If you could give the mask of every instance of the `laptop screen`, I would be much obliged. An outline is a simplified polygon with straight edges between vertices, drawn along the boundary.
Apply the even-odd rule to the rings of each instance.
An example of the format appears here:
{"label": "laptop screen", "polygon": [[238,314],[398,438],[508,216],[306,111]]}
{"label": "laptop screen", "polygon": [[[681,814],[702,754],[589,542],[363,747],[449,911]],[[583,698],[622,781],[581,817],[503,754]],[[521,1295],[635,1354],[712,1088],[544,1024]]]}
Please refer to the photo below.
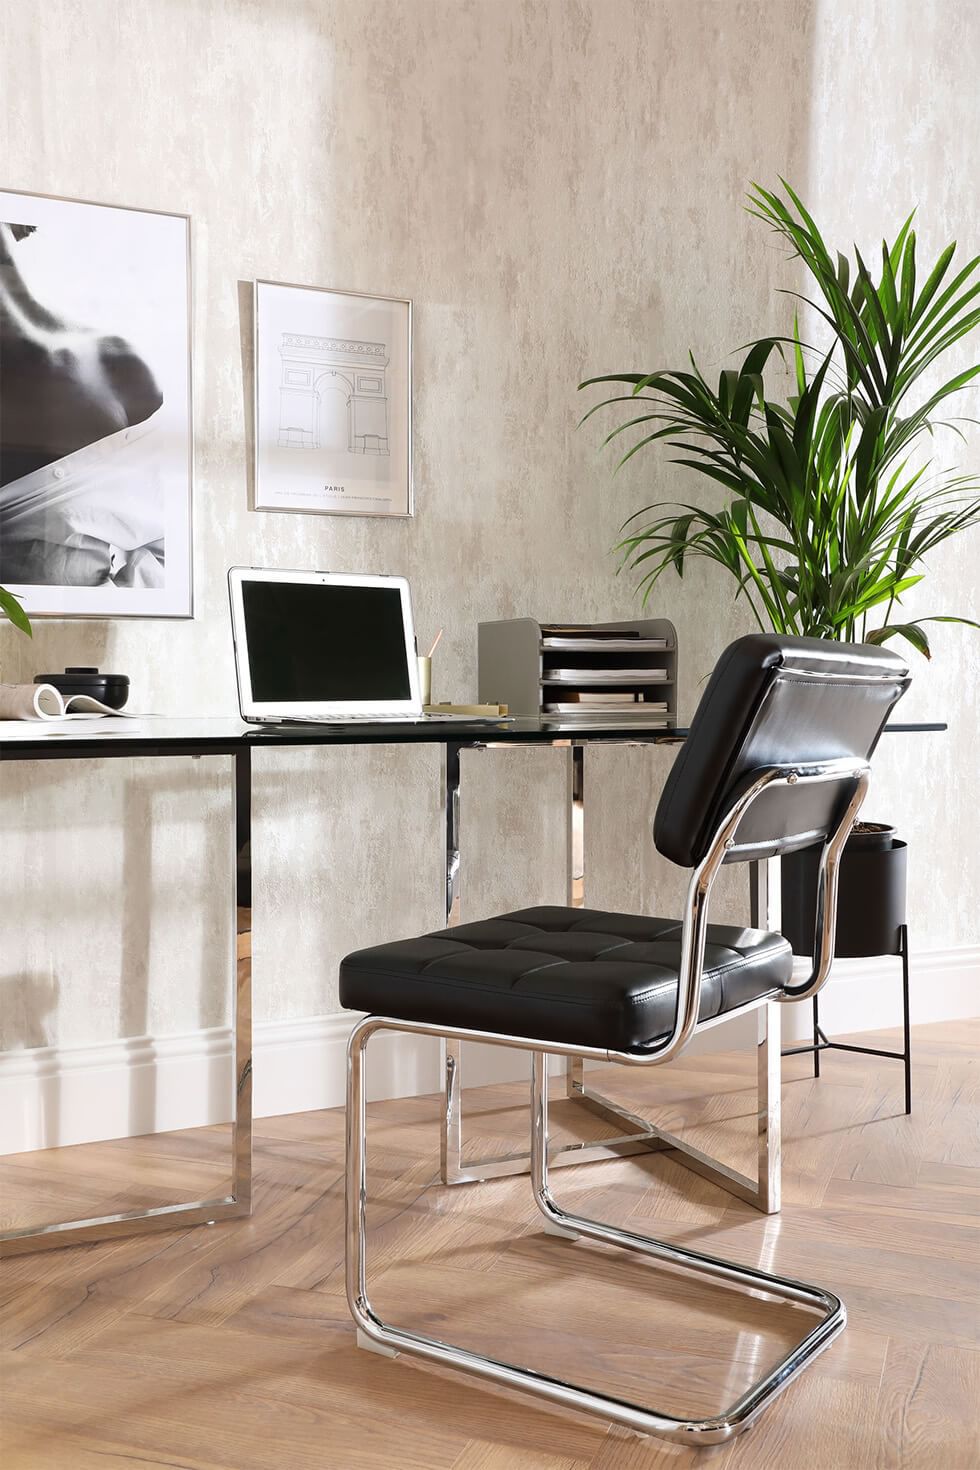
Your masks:
{"label": "laptop screen", "polygon": [[252,580],[244,578],[241,591],[253,701],[286,704],[409,700],[411,695],[401,597],[397,588],[282,581]]}

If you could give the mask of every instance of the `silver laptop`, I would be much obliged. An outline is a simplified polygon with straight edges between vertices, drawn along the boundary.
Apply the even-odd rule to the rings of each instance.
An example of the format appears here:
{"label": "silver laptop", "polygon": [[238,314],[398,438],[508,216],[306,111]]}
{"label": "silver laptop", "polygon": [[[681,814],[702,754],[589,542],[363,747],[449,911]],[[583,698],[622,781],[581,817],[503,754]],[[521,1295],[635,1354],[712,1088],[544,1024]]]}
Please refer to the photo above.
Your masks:
{"label": "silver laptop", "polygon": [[[317,723],[451,721],[481,723],[480,717],[424,713],[420,695],[414,626],[408,582],[400,577],[275,570],[234,567],[228,573],[240,711],[248,723],[312,722]],[[502,717],[485,717],[485,723],[499,723]]]}

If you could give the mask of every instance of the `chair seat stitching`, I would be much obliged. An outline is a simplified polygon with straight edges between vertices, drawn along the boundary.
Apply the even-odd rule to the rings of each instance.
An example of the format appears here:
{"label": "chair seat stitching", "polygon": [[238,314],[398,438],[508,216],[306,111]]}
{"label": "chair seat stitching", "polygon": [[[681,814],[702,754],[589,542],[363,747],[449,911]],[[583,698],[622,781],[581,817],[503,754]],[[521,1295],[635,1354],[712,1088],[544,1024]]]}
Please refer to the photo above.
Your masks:
{"label": "chair seat stitching", "polygon": [[[575,963],[590,963],[603,958],[607,955],[634,942],[636,942],[625,938],[619,938],[609,944],[603,949],[594,954],[574,959]],[[504,947],[507,951],[517,951],[525,948],[526,941],[519,939],[507,943]],[[526,952],[531,953],[537,952],[528,947]],[[555,938],[554,934],[542,937]]]}
{"label": "chair seat stitching", "polygon": [[[372,979],[383,979],[398,982],[415,979],[423,975],[427,982],[445,988],[465,989],[484,994],[499,996],[508,992],[494,987],[490,987],[475,981],[433,976],[422,971],[412,975],[378,971],[368,972]],[[676,988],[677,976],[670,980],[663,981],[637,995],[621,998],[620,1003],[633,1006],[640,1005]],[[584,1008],[597,1006],[598,1002],[596,997],[580,999],[570,995],[549,995],[547,999],[549,1003],[572,1005]],[[529,976],[569,962],[558,958],[512,978],[509,993],[513,994],[515,985]],[[704,978],[711,978],[749,966],[747,962],[705,972]],[[782,988],[774,985],[769,989]]]}
{"label": "chair seat stitching", "polygon": [[[487,986],[475,981],[467,982],[462,988],[458,981],[432,976],[425,976],[427,983],[438,987],[457,990],[464,988],[470,992],[497,996],[514,994],[513,989],[505,990]],[[579,1008],[592,1008],[596,1005],[594,999],[583,1000],[571,995],[557,995],[547,997],[549,1004],[573,1006]],[[417,977],[378,971],[374,971],[369,974],[371,979],[398,982]],[[538,994],[520,999],[531,999],[537,1004],[542,999]],[[407,997],[412,992],[406,991]]]}

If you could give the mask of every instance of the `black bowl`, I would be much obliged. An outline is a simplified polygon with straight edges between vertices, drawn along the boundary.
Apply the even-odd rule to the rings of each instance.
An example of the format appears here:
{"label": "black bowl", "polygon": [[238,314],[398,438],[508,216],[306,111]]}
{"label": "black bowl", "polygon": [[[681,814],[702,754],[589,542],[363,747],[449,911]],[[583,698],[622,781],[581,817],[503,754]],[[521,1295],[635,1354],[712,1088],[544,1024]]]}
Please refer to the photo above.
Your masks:
{"label": "black bowl", "polygon": [[95,667],[69,667],[61,674],[43,674],[35,676],[34,684],[51,684],[66,698],[72,695],[87,695],[114,709],[122,709],[127,703],[130,686],[129,676],[102,673]]}

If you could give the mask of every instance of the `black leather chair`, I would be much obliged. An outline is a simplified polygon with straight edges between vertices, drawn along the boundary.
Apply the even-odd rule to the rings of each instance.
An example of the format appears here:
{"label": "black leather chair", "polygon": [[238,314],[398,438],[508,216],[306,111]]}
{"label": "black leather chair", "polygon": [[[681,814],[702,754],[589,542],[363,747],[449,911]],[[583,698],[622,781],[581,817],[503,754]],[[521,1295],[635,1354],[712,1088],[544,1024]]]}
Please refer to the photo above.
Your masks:
{"label": "black leather chair", "polygon": [[[354,1026],[349,1047],[347,1202],[347,1292],[361,1345],[392,1354],[408,1352],[623,1424],[636,1431],[690,1443],[720,1443],[750,1425],[774,1397],[846,1324],[844,1305],[829,1291],[657,1241],[562,1210],[548,1188],[548,1053],[636,1065],[659,1065],[678,1054],[702,1025],[760,1007],[811,998],[826,980],[833,957],[838,858],[868,786],[870,758],[890,711],[910,683],[907,665],[882,648],[761,634],[735,641],[720,657],[658,804],[653,836],[660,853],[691,872],[683,915],[676,920],[567,908],[533,908],[352,953],[341,965],[341,1003],[367,1015]],[[716,1417],[684,1420],[384,1323],[367,1298],[365,1250],[366,1165],[364,1055],[369,1038],[384,1028],[519,1047],[532,1052],[531,1192],[550,1232],[628,1248],[706,1277],[813,1308],[818,1320],[804,1339],[728,1409]],[[723,863],[765,859],[821,842],[813,973],[794,985],[790,947],[780,935],[707,924],[711,887]]]}

